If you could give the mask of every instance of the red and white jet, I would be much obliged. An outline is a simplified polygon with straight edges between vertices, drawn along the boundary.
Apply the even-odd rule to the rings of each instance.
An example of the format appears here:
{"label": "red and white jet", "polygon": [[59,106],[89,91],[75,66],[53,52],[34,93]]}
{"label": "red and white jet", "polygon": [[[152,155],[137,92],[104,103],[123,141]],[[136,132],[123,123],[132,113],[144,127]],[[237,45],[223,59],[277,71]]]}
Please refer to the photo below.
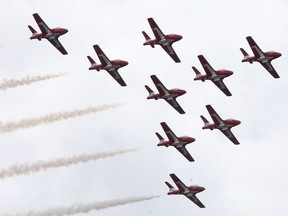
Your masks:
{"label": "red and white jet", "polygon": [[239,125],[241,123],[239,120],[231,119],[222,120],[222,119],[216,112],[211,105],[206,105],[206,107],[214,123],[209,123],[209,121],[203,116],[202,115],[200,116],[204,123],[204,127],[203,125],[202,129],[208,129],[212,130],[214,129],[218,129],[228,138],[235,144],[240,144],[239,142],[233,134],[230,129],[235,126]]}
{"label": "red and white jet", "polygon": [[168,90],[155,75],[152,75],[150,76],[159,93],[155,93],[149,86],[145,85],[145,87],[149,93],[147,99],[153,99],[157,100],[160,98],[164,99],[165,100],[176,110],[181,114],[184,114],[185,112],[176,100],[177,97],[182,95],[186,93],[186,91],[178,88]]}
{"label": "red and white jet", "polygon": [[196,77],[194,78],[195,82],[196,80],[200,80],[203,82],[206,80],[211,80],[226,96],[230,96],[232,95],[229,90],[224,83],[223,80],[225,78],[232,75],[233,73],[232,71],[224,69],[218,70],[215,71],[212,67],[204,57],[203,55],[199,55],[198,58],[202,65],[206,73],[205,75],[201,74],[196,68],[197,67],[192,66],[192,68],[196,74]]}
{"label": "red and white jet", "polygon": [[195,185],[190,186],[186,186],[176,175],[172,173],[170,176],[178,188],[179,189],[175,189],[170,183],[166,182],[165,183],[169,188],[168,196],[169,195],[183,195],[185,196],[201,208],[206,208],[196,196],[196,194],[205,190],[205,188],[201,186]]}
{"label": "red and white jet", "polygon": [[42,38],[48,39],[47,40],[56,48],[64,55],[68,54],[67,52],[59,41],[58,38],[60,36],[67,33],[68,31],[67,29],[63,28],[59,28],[59,27],[51,29],[49,28],[37,13],[34,13],[33,16],[41,31],[41,33],[37,33],[35,29],[31,26],[29,25],[28,27],[32,33],[32,37],[31,35],[30,39],[38,39],[40,42]]}
{"label": "red and white jet", "polygon": [[157,44],[161,46],[176,63],[177,63],[181,62],[176,53],[172,47],[172,45],[173,43],[182,39],[182,37],[181,35],[173,34],[169,34],[167,35],[163,34],[163,33],[156,23],[153,18],[148,18],[148,21],[155,37],[155,39],[151,39],[145,31],[141,31],[144,36],[146,40],[143,44],[144,46],[146,45],[150,45],[153,49],[154,47],[154,45]]}
{"label": "red and white jet", "polygon": [[89,68],[89,70],[95,70],[100,71],[101,69],[105,70],[122,86],[126,86],[126,84],[119,74],[118,71],[118,69],[127,65],[128,65],[128,62],[123,60],[118,59],[116,60],[109,60],[108,58],[98,45],[94,45],[93,47],[101,63],[102,64],[96,64],[96,62],[89,56],[87,56],[88,60],[90,61],[91,65]]}
{"label": "red and white jet", "polygon": [[252,63],[256,61],[260,63],[274,78],[281,78],[273,67],[271,63],[271,61],[281,56],[282,54],[278,52],[271,51],[267,52],[263,52],[256,43],[251,36],[246,37],[246,38],[251,48],[254,55],[255,56],[249,56],[247,52],[242,48],[240,48],[241,51],[244,56],[244,60],[243,58],[242,62],[248,62],[252,64]]}
{"label": "red and white jet", "polygon": [[188,161],[193,162],[194,160],[190,154],[185,147],[186,145],[195,141],[195,138],[186,136],[177,137],[174,133],[165,122],[162,122],[160,123],[165,133],[169,140],[164,140],[164,138],[157,132],[155,133],[158,138],[159,138],[159,144],[158,142],[157,146],[163,146],[167,147],[172,146],[176,148]]}

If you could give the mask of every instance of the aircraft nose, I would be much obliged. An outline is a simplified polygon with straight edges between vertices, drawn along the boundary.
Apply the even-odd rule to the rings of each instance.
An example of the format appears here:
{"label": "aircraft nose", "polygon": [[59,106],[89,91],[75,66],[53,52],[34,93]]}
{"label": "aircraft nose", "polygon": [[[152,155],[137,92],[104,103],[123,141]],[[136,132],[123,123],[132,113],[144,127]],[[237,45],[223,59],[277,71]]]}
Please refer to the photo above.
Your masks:
{"label": "aircraft nose", "polygon": [[241,124],[241,121],[237,120],[236,119],[236,123],[237,125]]}
{"label": "aircraft nose", "polygon": [[185,94],[187,92],[185,90],[181,90],[181,95]]}
{"label": "aircraft nose", "polygon": [[205,189],[206,188],[201,186],[200,188],[200,192],[204,191]]}
{"label": "aircraft nose", "polygon": [[124,66],[128,65],[128,62],[127,61],[123,61]]}
{"label": "aircraft nose", "polygon": [[278,55],[277,56],[279,57],[283,55],[281,53],[277,53]]}
{"label": "aircraft nose", "polygon": [[192,142],[196,141],[196,139],[192,137],[187,137],[187,141],[190,143],[192,143]]}

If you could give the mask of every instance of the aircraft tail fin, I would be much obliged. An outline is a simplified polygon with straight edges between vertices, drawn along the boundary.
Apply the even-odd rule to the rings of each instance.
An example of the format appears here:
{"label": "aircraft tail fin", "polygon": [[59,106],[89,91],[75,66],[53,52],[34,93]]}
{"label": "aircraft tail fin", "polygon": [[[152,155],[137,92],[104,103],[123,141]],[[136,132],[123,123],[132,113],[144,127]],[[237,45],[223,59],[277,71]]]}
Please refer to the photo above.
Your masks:
{"label": "aircraft tail fin", "polygon": [[248,60],[251,64],[252,62],[253,61],[249,60],[250,57],[248,53],[242,48],[240,48],[240,50],[242,53],[244,57],[245,58],[241,61],[243,62],[247,62]]}
{"label": "aircraft tail fin", "polygon": [[206,129],[207,128],[212,129],[208,126],[210,126],[210,123],[204,116],[200,115],[201,118],[204,123],[204,127],[203,125],[202,129]]}
{"label": "aircraft tail fin", "polygon": [[169,190],[168,194],[174,191],[175,189],[170,183],[166,181],[165,184],[168,186]]}
{"label": "aircraft tail fin", "polygon": [[205,80],[201,78],[203,77],[201,76],[203,76],[200,72],[196,67],[192,66],[193,71],[195,72],[196,76],[194,79],[195,80],[199,80],[199,79],[203,81]]}
{"label": "aircraft tail fin", "polygon": [[91,64],[91,67],[90,65],[89,70],[92,70],[97,69],[95,70],[100,71],[100,70],[99,66],[98,68],[94,59],[91,58],[93,57],[87,56],[88,59]]}
{"label": "aircraft tail fin", "polygon": [[205,124],[209,123],[209,122],[205,117],[201,115],[202,116],[200,116],[204,123]]}
{"label": "aircraft tail fin", "polygon": [[142,31],[142,33],[146,40],[150,40],[151,39],[145,31]]}
{"label": "aircraft tail fin", "polygon": [[150,93],[149,94],[155,93],[154,92],[149,86],[145,85],[146,90]]}
{"label": "aircraft tail fin", "polygon": [[145,85],[145,87],[149,94],[147,98],[147,99],[151,99],[152,97],[155,93],[154,92],[149,86]]}
{"label": "aircraft tail fin", "polygon": [[249,56],[247,52],[242,48],[240,48],[240,50],[242,53],[244,57],[244,58]]}
{"label": "aircraft tail fin", "polygon": [[142,45],[148,45],[149,44],[153,49],[154,47],[154,43],[149,41],[151,41],[151,39],[148,34],[144,31],[142,31],[143,37],[144,35],[146,42]]}
{"label": "aircraft tail fin", "polygon": [[28,25],[28,27],[32,33],[33,34],[37,33],[37,32],[32,26]]}
{"label": "aircraft tail fin", "polygon": [[32,26],[28,25],[28,27],[32,33],[32,37],[31,35],[30,39],[38,39],[40,42],[41,38],[42,37],[38,37],[37,32]]}
{"label": "aircraft tail fin", "polygon": [[158,138],[160,142],[165,140],[164,139],[157,131],[156,133],[155,133]]}
{"label": "aircraft tail fin", "polygon": [[196,75],[201,75],[201,74],[197,68],[193,66],[192,67],[192,68]]}
{"label": "aircraft tail fin", "polygon": [[92,65],[96,63],[90,56],[87,56],[88,59],[91,64]]}
{"label": "aircraft tail fin", "polygon": [[[165,142],[164,138],[157,132],[155,133],[159,140],[159,144],[158,142],[157,146],[163,146],[164,144],[162,143]],[[164,146],[168,147],[168,145],[166,145]]]}
{"label": "aircraft tail fin", "polygon": [[145,85],[145,87],[149,94],[148,99],[155,94],[154,92],[149,86]]}

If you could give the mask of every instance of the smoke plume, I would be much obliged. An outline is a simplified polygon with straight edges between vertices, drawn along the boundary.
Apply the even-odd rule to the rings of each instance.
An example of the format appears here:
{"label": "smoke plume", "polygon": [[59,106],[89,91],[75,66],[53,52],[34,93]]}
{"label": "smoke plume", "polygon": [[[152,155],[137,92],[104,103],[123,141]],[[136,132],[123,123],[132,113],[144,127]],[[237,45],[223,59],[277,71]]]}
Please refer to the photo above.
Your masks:
{"label": "smoke plume", "polygon": [[34,127],[45,124],[49,124],[55,122],[69,119],[98,112],[107,110],[121,106],[124,103],[114,103],[116,104],[98,106],[96,107],[90,107],[83,109],[77,109],[70,111],[66,111],[55,113],[50,114],[40,117],[33,118],[27,119],[23,119],[18,121],[10,122],[5,122],[7,123],[0,122],[0,133],[6,133],[15,131],[21,129],[25,129]]}
{"label": "smoke plume", "polygon": [[100,159],[110,157],[112,157],[119,154],[123,154],[131,152],[138,150],[139,149],[127,149],[125,150],[121,150],[105,152],[100,153],[86,154],[64,158],[60,158],[48,161],[41,161],[43,160],[37,161],[32,163],[18,164],[13,165],[8,168],[0,170],[0,179],[4,179],[6,178],[13,177],[21,175],[25,175],[42,171],[49,169],[61,167],[65,167],[78,164],[81,163],[86,163],[90,161],[94,161]]}
{"label": "smoke plume", "polygon": [[7,80],[5,79],[0,82],[0,90],[4,91],[9,88],[15,88],[19,86],[29,85],[36,82],[52,79],[60,77],[66,75],[66,73],[60,73],[56,74],[50,74],[39,76],[28,76],[24,78],[17,80],[18,79],[13,79]]}
{"label": "smoke plume", "polygon": [[158,196],[143,196],[141,197],[134,197],[119,199],[100,202],[96,202],[83,204],[84,203],[79,203],[69,206],[60,206],[45,210],[34,211],[32,210],[25,213],[8,214],[8,213],[0,216],[64,216],[77,214],[82,213],[87,213],[93,210],[100,210],[114,207],[122,205],[131,204],[138,202],[146,201],[155,198],[160,197]]}

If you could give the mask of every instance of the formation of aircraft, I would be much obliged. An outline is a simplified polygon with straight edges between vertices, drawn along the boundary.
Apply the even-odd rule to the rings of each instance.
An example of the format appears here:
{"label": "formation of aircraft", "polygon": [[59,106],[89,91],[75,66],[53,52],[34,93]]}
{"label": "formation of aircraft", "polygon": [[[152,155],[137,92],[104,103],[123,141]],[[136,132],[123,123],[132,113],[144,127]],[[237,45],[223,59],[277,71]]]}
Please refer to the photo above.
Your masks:
{"label": "formation of aircraft", "polygon": [[50,29],[45,23],[40,16],[36,13],[34,13],[33,16],[35,20],[41,31],[41,33],[37,33],[37,32],[33,27],[29,25],[28,27],[32,33],[32,37],[31,35],[30,39],[38,39],[40,42],[42,38],[48,39],[47,40],[56,48],[64,55],[68,54],[67,52],[61,43],[59,42],[58,37],[67,33],[68,31],[67,29],[58,27]]}
{"label": "formation of aircraft", "polygon": [[160,98],[165,100],[176,110],[181,114],[184,114],[185,112],[176,100],[176,98],[186,93],[186,91],[181,89],[176,88],[168,90],[157,77],[156,75],[152,75],[150,76],[159,93],[155,93],[149,86],[145,85],[145,87],[147,90],[149,94],[147,98],[148,99],[153,99],[157,100]]}
{"label": "formation of aircraft", "polygon": [[172,45],[173,43],[182,39],[182,35],[172,34],[165,35],[161,30],[156,23],[153,18],[148,18],[148,21],[151,28],[155,37],[155,39],[151,39],[145,31],[142,31],[142,33],[146,40],[143,44],[145,47],[145,45],[149,45],[153,48],[154,48],[156,44],[160,45],[175,62],[179,64],[180,60],[173,48]]}
{"label": "formation of aircraft", "polygon": [[196,194],[205,190],[205,188],[201,186],[195,185],[190,186],[186,186],[176,175],[172,173],[170,176],[176,185],[178,189],[174,188],[169,182],[165,182],[165,183],[169,188],[168,196],[169,195],[183,195],[185,196],[193,202],[199,207],[201,208],[205,208],[204,204],[196,197]]}
{"label": "formation of aircraft", "polygon": [[[156,39],[151,39],[145,31],[141,31],[146,40],[143,45],[150,45],[153,49],[156,45],[160,45],[175,62],[179,64],[180,60],[173,48],[172,44],[182,39],[182,35],[172,34],[165,35],[157,25],[153,18],[148,18],[149,24]],[[86,56],[91,64],[88,70],[106,70],[122,87],[127,85],[118,72],[119,68],[126,66],[128,62],[120,59],[114,60],[109,59],[97,44],[93,46],[101,64],[97,64],[90,56]],[[232,75],[232,71],[223,69],[215,71],[202,54],[198,58],[206,74],[201,74],[197,68],[193,66],[191,66],[197,76],[193,79],[203,81],[210,80],[227,96],[233,96],[222,80]],[[241,61],[252,63],[256,61],[260,63],[275,79],[280,77],[271,64],[272,60],[280,57],[282,53],[271,51],[267,52],[263,52],[250,35],[246,38],[255,56],[249,56],[247,52],[242,48],[240,49],[245,58]],[[65,34],[69,31],[64,28],[49,28],[38,14],[34,12],[33,16],[41,31],[39,34],[32,26],[28,26],[33,35],[29,39],[37,39],[40,41],[45,38],[64,55],[68,54],[58,39],[61,35]],[[165,99],[179,114],[185,114],[185,112],[176,100],[176,98],[186,93],[186,91],[181,89],[167,89],[157,77],[156,75],[150,75],[151,78],[159,93],[153,91],[146,84],[145,87],[149,94],[147,99]],[[240,124],[240,120],[230,119],[223,120],[216,112],[211,105],[205,105],[214,123],[210,123],[204,116],[200,116],[204,123],[203,129],[218,129],[231,141],[236,145],[240,144],[237,139],[231,131],[231,128]],[[186,136],[177,137],[165,122],[161,122],[160,124],[169,140],[165,140],[158,132],[155,133],[159,140],[158,146],[163,146],[167,147],[172,146],[176,148],[188,161],[193,162],[193,158],[187,150],[186,145],[195,141],[195,138]],[[173,187],[170,183],[165,182],[169,189],[168,195],[174,195],[181,194],[185,196],[201,208],[206,208],[196,196],[196,194],[205,190],[205,188],[197,185],[190,186],[186,186],[173,172],[170,176],[176,185],[177,189]]]}
{"label": "formation of aircraft", "polygon": [[123,60],[118,59],[116,60],[109,60],[109,59],[101,49],[99,46],[100,45],[94,45],[93,47],[101,63],[102,64],[96,64],[96,62],[89,56],[87,56],[88,60],[90,61],[91,65],[89,68],[89,70],[95,70],[100,71],[101,69],[105,70],[122,86],[126,86],[126,84],[118,72],[118,69],[127,65],[128,65],[128,62]]}
{"label": "formation of aircraft", "polygon": [[208,129],[212,130],[215,129],[219,129],[226,137],[232,141],[235,145],[240,144],[239,142],[233,134],[230,129],[235,126],[239,125],[241,122],[238,120],[233,119],[229,119],[223,120],[217,113],[213,108],[211,105],[206,105],[206,107],[214,123],[209,123],[209,121],[203,116],[202,115],[200,116],[204,123],[204,127],[203,125],[202,129]]}
{"label": "formation of aircraft", "polygon": [[188,161],[193,162],[194,160],[190,154],[187,150],[185,146],[190,143],[194,142],[195,140],[195,138],[187,136],[185,136],[177,137],[174,133],[165,122],[162,122],[160,123],[165,133],[168,138],[168,140],[166,140],[157,132],[155,133],[158,138],[159,138],[159,144],[158,142],[157,146],[163,146],[167,147],[172,146],[176,148]]}
{"label": "formation of aircraft", "polygon": [[248,62],[252,64],[252,63],[256,61],[260,63],[274,78],[280,78],[280,77],[272,65],[271,62],[273,60],[280,57],[282,54],[278,52],[271,51],[267,52],[263,52],[251,36],[246,37],[246,38],[252,51],[254,55],[255,56],[249,56],[247,52],[242,48],[240,48],[241,51],[244,56],[244,60],[243,58],[242,62]]}
{"label": "formation of aircraft", "polygon": [[198,58],[202,65],[203,69],[204,69],[206,74],[204,75],[199,72],[196,67],[192,66],[192,68],[196,74],[196,77],[194,78],[195,82],[196,80],[200,80],[203,82],[206,80],[211,80],[226,96],[230,96],[232,95],[229,90],[224,83],[223,80],[225,78],[232,75],[233,73],[232,71],[224,69],[218,70],[216,72],[204,57],[203,55],[199,55]]}

